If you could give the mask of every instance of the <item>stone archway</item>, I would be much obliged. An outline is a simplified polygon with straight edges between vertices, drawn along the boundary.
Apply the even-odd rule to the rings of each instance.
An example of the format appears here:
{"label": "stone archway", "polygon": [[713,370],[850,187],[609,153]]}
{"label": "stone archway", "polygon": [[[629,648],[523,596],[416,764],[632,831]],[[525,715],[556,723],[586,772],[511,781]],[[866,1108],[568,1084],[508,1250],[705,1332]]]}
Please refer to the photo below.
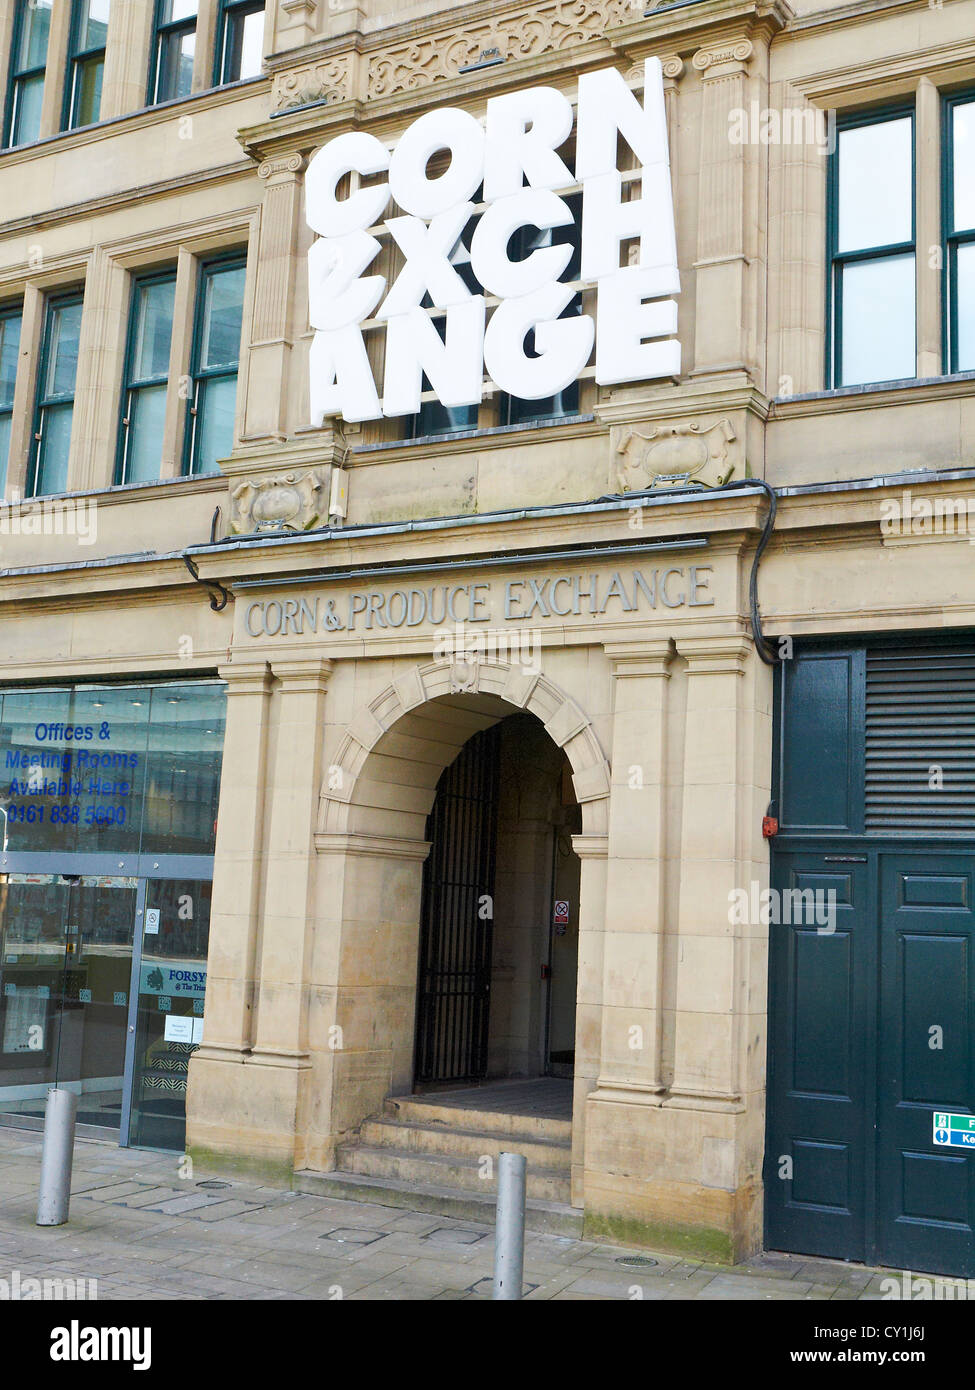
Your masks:
{"label": "stone archway", "polygon": [[[322,1007],[313,1008],[309,1037],[312,1066],[299,1116],[300,1145],[312,1165],[330,1167],[335,1145],[379,1108],[387,1095],[411,1087],[423,860],[429,849],[424,833],[440,776],[473,734],[520,710],[534,715],[568,760],[586,842],[602,841],[607,829],[611,771],[587,714],[549,678],[501,661],[454,662],[441,660],[408,668],[358,711],[342,733],[324,773],[315,843],[318,854],[318,934],[327,933],[315,946],[309,995]],[[586,1083],[576,1092],[574,1132],[581,1146]],[[580,938],[587,928],[585,904],[600,901],[599,891],[587,893],[583,884]],[[594,861],[583,862],[584,878]]]}

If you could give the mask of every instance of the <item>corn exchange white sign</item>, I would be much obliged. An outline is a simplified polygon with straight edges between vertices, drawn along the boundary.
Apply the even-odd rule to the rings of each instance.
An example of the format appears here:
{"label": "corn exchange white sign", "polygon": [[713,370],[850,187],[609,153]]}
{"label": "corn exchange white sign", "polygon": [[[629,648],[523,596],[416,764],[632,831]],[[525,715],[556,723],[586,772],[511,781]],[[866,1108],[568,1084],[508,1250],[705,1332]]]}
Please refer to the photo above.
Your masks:
{"label": "corn exchange white sign", "polygon": [[[317,426],[332,414],[351,422],[418,412],[425,374],[439,402],[450,408],[479,403],[486,374],[500,390],[524,399],[543,399],[562,391],[582,374],[595,351],[595,380],[603,385],[674,376],[680,371],[676,302],[679,286],[661,65],[653,58],[646,62],[643,105],[613,67],[584,75],[579,79],[574,170],[558,154],[572,133],[575,112],[567,97],[552,87],[537,87],[489,99],[483,124],[464,110],[447,108],[427,112],[409,126],[392,152],[373,134],[351,131],[331,141],[312,158],[306,176],[306,219],[319,238],[309,251],[309,308],[314,337],[310,358],[312,423]],[[553,229],[573,225],[573,211],[562,193],[581,186],[581,282],[596,287],[596,313],[560,318],[579,288],[561,280],[573,252],[569,244],[538,247],[522,260],[510,257],[511,240],[522,228]],[[374,233],[382,223],[406,261],[390,285],[382,274],[366,274],[382,248]],[[370,364],[361,326],[369,319],[385,325],[386,342],[381,391]],[[639,168],[625,180],[616,162],[619,134],[633,150]],[[477,190],[484,205],[468,247],[461,236],[474,215]],[[469,288],[455,266],[468,261],[481,294]],[[634,263],[621,266],[623,243],[638,245]],[[640,179],[640,197],[625,197],[634,176]],[[338,187],[351,174],[351,193],[339,198]],[[392,199],[402,214],[383,221]]]}

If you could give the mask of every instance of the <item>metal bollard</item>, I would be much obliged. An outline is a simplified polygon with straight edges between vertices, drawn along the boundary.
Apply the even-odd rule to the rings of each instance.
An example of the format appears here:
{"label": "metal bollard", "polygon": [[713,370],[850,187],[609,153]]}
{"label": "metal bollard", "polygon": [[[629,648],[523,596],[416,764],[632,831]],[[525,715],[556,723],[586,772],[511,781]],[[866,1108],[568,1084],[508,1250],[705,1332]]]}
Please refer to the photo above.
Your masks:
{"label": "metal bollard", "polygon": [[53,1087],[48,1093],[46,1108],[36,1224],[42,1226],[53,1226],[63,1224],[68,1220],[75,1128],[78,1099],[74,1091]]}
{"label": "metal bollard", "polygon": [[521,1300],[523,1285],[526,1175],[526,1160],[523,1155],[504,1152],[499,1157],[493,1296],[493,1300]]}

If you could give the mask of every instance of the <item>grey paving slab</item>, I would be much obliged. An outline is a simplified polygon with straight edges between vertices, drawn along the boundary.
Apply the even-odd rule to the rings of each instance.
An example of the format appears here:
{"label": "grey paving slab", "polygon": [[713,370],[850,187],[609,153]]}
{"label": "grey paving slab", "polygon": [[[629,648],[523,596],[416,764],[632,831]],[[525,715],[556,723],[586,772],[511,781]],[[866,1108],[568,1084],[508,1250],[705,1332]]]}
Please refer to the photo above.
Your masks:
{"label": "grey paving slab", "polygon": [[[41,1143],[12,1130],[0,1133],[0,1268],[20,1269],[22,1276],[94,1279],[99,1299],[228,1300],[242,1299],[484,1301],[490,1297],[494,1230],[476,1221],[288,1191],[234,1177],[218,1188],[200,1187],[210,1176],[183,1177],[173,1156],[119,1150],[86,1140],[77,1143],[70,1222],[65,1227],[41,1229],[34,1225]],[[891,1272],[771,1251],[732,1269],[650,1252],[656,1264],[645,1265],[646,1253],[558,1236],[528,1233],[525,1274],[531,1301],[712,1300],[879,1300]]]}

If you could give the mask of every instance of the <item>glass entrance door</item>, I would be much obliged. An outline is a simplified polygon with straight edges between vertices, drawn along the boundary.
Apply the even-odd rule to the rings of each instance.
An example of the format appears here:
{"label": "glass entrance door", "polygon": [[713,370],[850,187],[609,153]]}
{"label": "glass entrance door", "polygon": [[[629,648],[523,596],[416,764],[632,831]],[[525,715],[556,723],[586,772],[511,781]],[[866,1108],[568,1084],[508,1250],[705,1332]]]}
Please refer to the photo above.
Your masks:
{"label": "glass entrance door", "polygon": [[211,896],[211,882],[190,880],[148,880],[146,890],[139,972],[130,1140],[131,1145],[183,1151],[185,1143],[186,1094],[189,1059],[202,1040]]}
{"label": "glass entrance door", "polygon": [[75,1090],[79,1097],[78,1122],[118,1131],[121,1124],[137,882],[136,878],[15,873],[0,876],[0,1111],[42,1119],[48,1090],[53,1084]]}

